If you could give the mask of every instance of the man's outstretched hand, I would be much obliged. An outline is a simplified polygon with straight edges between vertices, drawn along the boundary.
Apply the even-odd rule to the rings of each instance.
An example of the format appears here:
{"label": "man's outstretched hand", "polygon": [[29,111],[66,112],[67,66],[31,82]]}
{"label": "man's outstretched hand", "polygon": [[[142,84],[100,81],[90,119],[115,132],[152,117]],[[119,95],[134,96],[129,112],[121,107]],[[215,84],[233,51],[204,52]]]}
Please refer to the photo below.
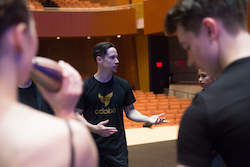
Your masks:
{"label": "man's outstretched hand", "polygon": [[109,127],[105,126],[109,121],[110,120],[106,120],[104,121],[103,121],[97,124],[93,130],[93,134],[94,133],[98,134],[103,137],[108,137],[116,132],[118,132],[118,130],[114,127]]}
{"label": "man's outstretched hand", "polygon": [[169,121],[165,120],[165,117],[161,117],[165,115],[165,113],[162,113],[158,115],[154,115],[148,118],[149,119],[145,122],[152,124],[169,123]]}

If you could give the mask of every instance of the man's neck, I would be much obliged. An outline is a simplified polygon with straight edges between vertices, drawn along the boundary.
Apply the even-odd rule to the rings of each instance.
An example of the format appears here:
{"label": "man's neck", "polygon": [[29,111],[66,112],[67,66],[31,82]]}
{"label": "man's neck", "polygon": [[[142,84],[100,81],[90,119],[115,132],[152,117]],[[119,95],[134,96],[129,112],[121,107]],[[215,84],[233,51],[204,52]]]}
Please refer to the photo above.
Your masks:
{"label": "man's neck", "polygon": [[17,101],[17,83],[15,69],[15,64],[10,61],[11,58],[6,58],[6,56],[1,55],[2,57],[0,61],[0,99],[0,106],[4,105],[8,105],[9,102],[12,102]]}
{"label": "man's neck", "polygon": [[112,78],[112,73],[106,73],[102,71],[98,70],[97,73],[94,74],[95,79],[99,81],[100,82],[105,83],[109,82]]}
{"label": "man's neck", "polygon": [[221,48],[224,52],[221,55],[220,60],[222,69],[226,68],[229,65],[233,62],[237,60],[245,58],[250,57],[250,37],[249,33],[245,32],[240,32],[238,35],[234,36],[226,36],[226,38],[221,41]]}

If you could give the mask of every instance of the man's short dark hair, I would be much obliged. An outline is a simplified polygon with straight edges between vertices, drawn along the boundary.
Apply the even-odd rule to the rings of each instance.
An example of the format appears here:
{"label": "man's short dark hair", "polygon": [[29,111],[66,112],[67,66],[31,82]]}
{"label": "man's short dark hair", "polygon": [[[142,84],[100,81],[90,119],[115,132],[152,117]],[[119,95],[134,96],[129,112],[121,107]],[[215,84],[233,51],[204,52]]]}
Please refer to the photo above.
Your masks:
{"label": "man's short dark hair", "polygon": [[198,35],[201,27],[202,20],[206,17],[212,17],[221,20],[225,28],[228,32],[232,34],[236,34],[240,28],[241,28],[247,31],[248,29],[248,6],[249,0],[179,0],[167,13],[165,20],[165,32],[170,35],[176,32],[176,28],[179,23],[183,26],[186,31],[190,31],[197,35]]}
{"label": "man's short dark hair", "polygon": [[7,29],[13,25],[23,22],[24,23],[29,24],[30,14],[29,10],[27,7],[27,1],[25,0],[0,0],[0,39],[1,39],[3,34]]}
{"label": "man's short dark hair", "polygon": [[96,63],[96,57],[99,56],[103,58],[106,56],[107,52],[108,49],[112,47],[116,47],[115,46],[113,43],[107,42],[101,42],[97,44],[96,44],[93,50],[93,57]]}

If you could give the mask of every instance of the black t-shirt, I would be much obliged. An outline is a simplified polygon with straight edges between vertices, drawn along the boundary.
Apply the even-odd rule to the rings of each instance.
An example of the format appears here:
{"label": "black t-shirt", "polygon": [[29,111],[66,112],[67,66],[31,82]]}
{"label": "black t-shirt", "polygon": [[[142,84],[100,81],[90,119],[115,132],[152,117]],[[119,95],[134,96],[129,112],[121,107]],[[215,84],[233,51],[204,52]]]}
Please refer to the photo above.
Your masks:
{"label": "black t-shirt", "polygon": [[38,90],[38,89],[33,82],[32,82],[31,86],[27,88],[18,88],[18,97],[20,102],[38,110],[48,113],[53,115],[54,113],[50,106],[44,99],[41,94]]}
{"label": "black t-shirt", "polygon": [[210,166],[211,154],[212,156],[212,149],[221,154],[227,165],[227,167],[245,167],[250,165],[250,87],[250,58],[246,58],[234,62],[225,69],[220,77],[216,80],[206,89],[198,94],[193,101],[191,105],[184,114],[181,122],[178,140],[178,162],[185,165],[199,167],[203,167]]}
{"label": "black t-shirt", "polygon": [[119,131],[108,137],[102,137],[99,135],[92,133],[98,147],[100,153],[119,152],[123,149],[126,149],[126,143],[124,127],[123,120],[123,108],[135,102],[135,99],[130,86],[127,81],[117,76],[113,75],[111,80],[106,83],[102,83],[98,81],[92,76],[84,80],[85,86],[85,90],[78,103],[77,108],[84,110],[83,114],[85,119],[92,124],[97,124],[102,121],[109,119],[109,123],[105,126],[111,127],[115,127]]}

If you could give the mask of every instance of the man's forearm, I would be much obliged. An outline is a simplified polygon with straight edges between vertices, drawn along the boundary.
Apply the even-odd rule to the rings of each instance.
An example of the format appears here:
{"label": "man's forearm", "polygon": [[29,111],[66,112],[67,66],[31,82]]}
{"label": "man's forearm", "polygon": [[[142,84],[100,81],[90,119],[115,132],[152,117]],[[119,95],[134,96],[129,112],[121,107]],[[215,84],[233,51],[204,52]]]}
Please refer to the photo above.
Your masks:
{"label": "man's forearm", "polygon": [[140,112],[135,109],[132,109],[132,111],[131,109],[127,115],[127,117],[131,120],[135,121],[136,122],[146,122],[147,121],[149,117],[141,114]]}

